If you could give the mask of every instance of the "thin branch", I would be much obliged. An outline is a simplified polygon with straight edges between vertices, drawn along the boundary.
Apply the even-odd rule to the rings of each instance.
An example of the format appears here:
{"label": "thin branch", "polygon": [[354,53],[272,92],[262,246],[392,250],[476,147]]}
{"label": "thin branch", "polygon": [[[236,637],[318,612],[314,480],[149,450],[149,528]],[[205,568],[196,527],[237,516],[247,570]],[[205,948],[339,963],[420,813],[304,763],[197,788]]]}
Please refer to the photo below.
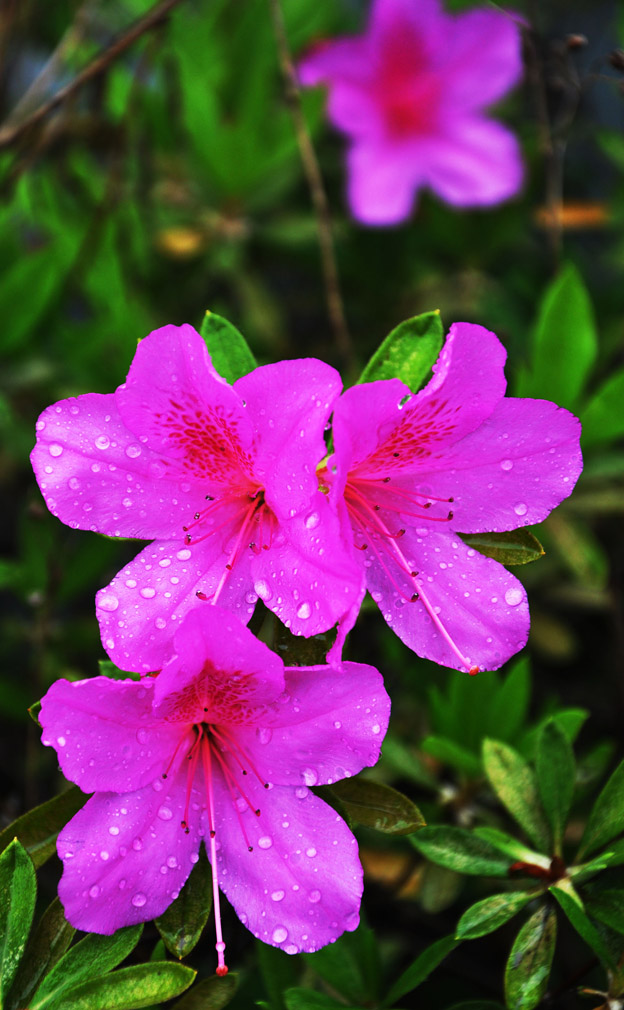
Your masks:
{"label": "thin branch", "polygon": [[301,158],[316,216],[324,284],[329,318],[334,334],[336,346],[347,371],[352,372],[355,366],[355,356],[346,321],[341,293],[333,240],[329,205],[320,169],[302,109],[301,95],[287,37],[280,0],[268,0],[276,39],[279,59],[285,85],[285,95],[292,117]]}
{"label": "thin branch", "polygon": [[0,149],[9,147],[26,132],[39,123],[51,112],[77,93],[85,84],[104,72],[119,56],[142,36],[158,25],[181,0],[160,0],[148,13],[134,23],[105,50],[94,58],[71,82],[61,89],[48,101],[36,109],[33,113],[17,124],[6,124],[0,128]]}

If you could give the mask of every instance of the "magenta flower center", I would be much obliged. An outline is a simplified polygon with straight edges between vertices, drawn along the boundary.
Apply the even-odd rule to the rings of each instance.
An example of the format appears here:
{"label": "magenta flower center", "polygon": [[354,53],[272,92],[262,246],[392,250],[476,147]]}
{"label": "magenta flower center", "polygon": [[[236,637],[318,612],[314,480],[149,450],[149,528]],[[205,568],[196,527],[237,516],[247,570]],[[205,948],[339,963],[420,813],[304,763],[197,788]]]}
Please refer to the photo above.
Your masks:
{"label": "magenta flower center", "polygon": [[381,107],[388,134],[395,139],[404,139],[431,132],[436,122],[439,93],[439,82],[427,71],[426,58],[421,45],[407,26],[405,34],[395,33],[384,44],[375,85],[374,97]]}

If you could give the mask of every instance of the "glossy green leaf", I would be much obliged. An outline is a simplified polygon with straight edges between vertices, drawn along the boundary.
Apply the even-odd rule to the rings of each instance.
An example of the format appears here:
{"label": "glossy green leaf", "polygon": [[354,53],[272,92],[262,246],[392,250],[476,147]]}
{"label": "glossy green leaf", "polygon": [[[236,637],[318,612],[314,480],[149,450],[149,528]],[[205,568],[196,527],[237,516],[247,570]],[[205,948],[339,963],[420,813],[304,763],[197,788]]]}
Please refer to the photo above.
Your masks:
{"label": "glossy green leaf", "polygon": [[582,443],[583,447],[605,443],[621,438],[624,434],[624,412],[621,407],[624,402],[624,370],[620,370],[606,381],[591,398],[580,415],[582,423]]}
{"label": "glossy green leaf", "polygon": [[588,861],[577,865],[568,866],[568,873],[575,881],[579,881],[587,879],[607,868],[624,864],[624,838],[607,846],[605,850]]}
{"label": "glossy green leaf", "polygon": [[323,788],[323,792],[329,792],[336,797],[350,821],[387,834],[402,835],[409,834],[423,827],[425,822],[422,814],[416,805],[400,792],[387,785],[360,778],[346,778]]}
{"label": "glossy green leaf", "polygon": [[535,561],[544,556],[544,549],[539,541],[528,529],[521,528],[517,530],[493,533],[460,534],[461,538],[467,545],[480,553],[501,563],[508,566],[522,565]]}
{"label": "glossy green leaf", "polygon": [[[314,992],[306,988],[295,987],[284,992],[284,1002],[287,1010],[344,1010],[344,1002],[336,1000],[324,994]],[[362,1010],[362,1008],[354,1007],[351,1010]]]}
{"label": "glossy green leaf", "polygon": [[548,287],[541,303],[533,340],[530,374],[525,374],[520,382],[519,395],[552,400],[560,406],[574,409],[596,356],[598,343],[593,311],[589,295],[582,278],[574,265],[567,264]]}
{"label": "glossy green leaf", "polygon": [[421,853],[434,862],[460,873],[490,876],[506,876],[511,862],[497,849],[487,841],[478,837],[473,833],[465,829],[452,826],[427,826],[409,839]]}
{"label": "glossy green leaf", "polygon": [[333,991],[337,992],[351,1004],[365,1003],[376,999],[380,974],[379,958],[375,936],[372,930],[361,924],[355,932],[345,932],[335,943],[327,945],[315,953],[303,954],[303,958],[317,974],[326,981]]}
{"label": "glossy green leaf", "polygon": [[365,367],[358,381],[364,383],[385,379],[398,378],[414,393],[431,377],[431,370],[437,359],[443,344],[444,333],[439,311],[435,310],[413,317],[399,324],[385,339]]}
{"label": "glossy green leaf", "polygon": [[534,898],[534,894],[526,892],[508,892],[490,896],[470,906],[461,917],[456,929],[456,936],[458,940],[472,939],[485,935],[494,931],[514,916]]}
{"label": "glossy green leaf", "polygon": [[472,778],[479,777],[482,773],[482,766],[480,757],[465,747],[446,737],[429,735],[422,742],[421,746],[423,751],[445,764],[454,768]]}
{"label": "glossy green leaf", "polygon": [[493,692],[489,712],[487,718],[487,735],[495,735],[497,739],[512,743],[527,719],[531,688],[530,667],[528,659],[524,657],[514,662],[502,683]]}
{"label": "glossy green leaf", "polygon": [[199,859],[178,896],[159,918],[155,919],[155,923],[168,950],[179,959],[186,957],[196,945],[210,915],[212,907],[212,880],[210,864],[202,846],[199,855]]}
{"label": "glossy green leaf", "polygon": [[486,773],[492,787],[503,804],[540,850],[547,851],[550,845],[550,830],[542,809],[534,776],[532,771],[523,759],[512,747],[495,740],[485,740],[483,744],[483,760]]}
{"label": "glossy green leaf", "polygon": [[63,908],[58,898],[55,898],[45,911],[28,942],[25,953],[12,986],[8,1006],[13,1007],[28,1005],[30,997],[43,977],[58,961],[69,947],[76,931],[65,919]]}
{"label": "glossy green leaf", "polygon": [[624,829],[624,761],[622,761],[615,770],[600,793],[594,805],[587,824],[576,859],[585,857],[607,843]]}
{"label": "glossy green leaf", "polygon": [[134,672],[127,672],[120,669],[113,664],[112,661],[100,659],[98,662],[99,674],[115,680],[125,680],[127,679],[140,680],[141,674]]}
{"label": "glossy green leaf", "polygon": [[512,947],[505,969],[505,997],[508,1010],[531,1010],[538,1005],[546,991],[555,947],[557,922],[554,910],[543,906],[529,918],[520,930]]}
{"label": "glossy green leaf", "polygon": [[193,986],[189,992],[173,1005],[172,1010],[221,1010],[231,1001],[235,994],[239,983],[239,977],[237,973],[230,973],[223,977],[213,976],[204,980]]}
{"label": "glossy green leaf", "polygon": [[382,754],[384,765],[393,769],[404,778],[408,778],[420,785],[434,790],[438,788],[436,779],[420,756],[390,732],[385,736],[382,748]]}
{"label": "glossy green leaf", "polygon": [[538,788],[545,812],[552,829],[556,854],[560,855],[563,836],[572,800],[574,789],[576,766],[572,748],[566,735],[557,723],[551,719],[544,724],[537,740],[536,767]]}
{"label": "glossy green leaf", "polygon": [[581,899],[570,880],[566,879],[548,888],[558,902],[569,921],[606,967],[611,968],[615,967],[613,959],[608,949],[597,930],[588,917]]}
{"label": "glossy green leaf", "polygon": [[206,344],[216,371],[230,384],[257,368],[257,363],[245,339],[235,326],[225,319],[207,310],[201,325],[200,333]]}
{"label": "glossy green leaf", "polygon": [[56,852],[56,839],[59,832],[84,804],[88,797],[75,786],[71,786],[68,790],[24,814],[0,833],[0,851],[4,850],[14,837],[18,837],[37,868],[47,861]]}
{"label": "glossy green leaf", "polygon": [[37,891],[36,876],[32,861],[18,840],[14,839],[0,856],[0,1006],[2,1006],[15,976],[27,942],[34,912]]}
{"label": "glossy green leaf", "polygon": [[544,724],[551,719],[555,721],[572,745],[589,715],[588,709],[570,708],[559,710],[548,716],[524,734],[520,745],[523,755],[531,760],[535,759],[538,738]]}
{"label": "glossy green leaf", "polygon": [[269,998],[271,1010],[285,1010],[284,993],[289,989],[295,987],[298,976],[297,960],[280,949],[258,940],[255,945],[257,959],[265,990]]}
{"label": "glossy green leaf", "polygon": [[435,942],[425,949],[399,977],[394,983],[383,1002],[383,1006],[390,1006],[398,1001],[402,997],[420,985],[448,955],[457,946],[458,942],[453,936],[447,936]]}
{"label": "glossy green leaf", "polygon": [[121,969],[103,977],[92,978],[58,995],[45,1004],[48,1010],[134,1010],[176,997],[187,989],[196,978],[196,971],[190,968],[174,962],[153,962]]}
{"label": "glossy green leaf", "polygon": [[601,890],[593,887],[591,898],[586,901],[586,912],[594,918],[599,920],[618,932],[624,934],[624,889],[613,888]]}
{"label": "glossy green leaf", "polygon": [[545,869],[550,868],[551,858],[541,853],[535,852],[518,839],[498,829],[487,826],[479,826],[474,829],[474,834],[488,842],[498,850],[506,855],[514,862],[521,861],[541,866]]}
{"label": "glossy green leaf", "polygon": [[59,999],[66,991],[109,972],[124,960],[136,946],[142,933],[144,927],[140,924],[119,930],[110,936],[90,934],[68,950],[45,977],[37,989],[30,1003],[30,1010],[38,1010],[44,1006],[48,1010],[52,1010],[52,1004],[56,1005]]}

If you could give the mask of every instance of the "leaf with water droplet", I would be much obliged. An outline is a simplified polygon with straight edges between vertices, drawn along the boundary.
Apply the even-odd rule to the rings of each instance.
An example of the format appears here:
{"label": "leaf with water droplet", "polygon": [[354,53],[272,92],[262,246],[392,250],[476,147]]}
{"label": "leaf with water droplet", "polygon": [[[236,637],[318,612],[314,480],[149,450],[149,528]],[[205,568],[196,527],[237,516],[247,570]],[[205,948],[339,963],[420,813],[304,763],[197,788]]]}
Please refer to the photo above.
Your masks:
{"label": "leaf with water droplet", "polygon": [[36,877],[32,861],[16,837],[0,856],[0,1006],[3,1006],[24,951],[30,930],[36,899]]}
{"label": "leaf with water droplet", "polygon": [[410,834],[425,826],[425,820],[419,808],[406,796],[389,786],[362,778],[356,777],[343,779],[329,786],[320,787],[316,790],[323,799],[336,798],[350,823],[354,822],[387,834],[402,835]]}
{"label": "leaf with water droplet", "polygon": [[249,373],[257,367],[257,363],[245,339],[238,329],[226,319],[207,310],[201,324],[200,333],[205,342],[215,368],[219,374],[231,384],[239,378]]}
{"label": "leaf with water droplet", "polygon": [[0,852],[4,850],[15,836],[19,839],[37,868],[47,861],[56,852],[56,840],[58,833],[86,802],[87,796],[75,786],[71,786],[68,790],[43,804],[34,808],[16,820],[0,833]]}
{"label": "leaf with water droplet", "polygon": [[[61,995],[45,1005],[45,1010],[133,1010],[173,998],[189,988],[198,973],[192,968],[170,962],[153,962],[124,968],[102,977],[91,978]],[[38,1010],[35,1004],[31,1010]]]}
{"label": "leaf with water droplet", "polygon": [[385,339],[365,367],[358,381],[360,383],[367,383],[383,379],[398,378],[414,392],[427,382],[431,376],[431,371],[440,353],[444,337],[443,326],[438,309],[411,318],[399,324]]}
{"label": "leaf with water droplet", "polygon": [[466,545],[477,550],[482,554],[497,561],[502,564],[509,566],[526,564],[537,560],[545,554],[544,548],[534,535],[527,529],[520,528],[516,530],[510,531],[491,533],[459,534]]}
{"label": "leaf with water droplet", "polygon": [[133,679],[137,681],[141,680],[141,674],[134,672],[127,672],[120,669],[109,660],[104,660],[100,659],[98,662],[99,672],[101,676],[105,676],[117,680]]}
{"label": "leaf with water droplet", "polygon": [[175,957],[184,958],[193,950],[199,940],[211,912],[212,904],[212,881],[209,863],[202,846],[199,858],[178,897],[155,922],[166,947]]}
{"label": "leaf with water droplet", "polygon": [[17,1006],[28,1006],[34,990],[46,973],[50,971],[67,950],[76,932],[75,928],[70,925],[65,918],[63,908],[57,896],[42,915],[35,932],[30,938],[11,989],[10,1004]]}
{"label": "leaf with water droplet", "polygon": [[235,995],[239,982],[239,977],[237,973],[231,972],[222,977],[215,976],[205,979],[196,985],[180,1000],[173,1005],[172,1010],[220,1010],[228,1004]]}
{"label": "leaf with water droplet", "polygon": [[506,1006],[512,1010],[531,1010],[539,1004],[546,990],[555,946],[557,922],[554,909],[543,906],[522,926],[514,943],[507,962],[505,973],[505,988]]}

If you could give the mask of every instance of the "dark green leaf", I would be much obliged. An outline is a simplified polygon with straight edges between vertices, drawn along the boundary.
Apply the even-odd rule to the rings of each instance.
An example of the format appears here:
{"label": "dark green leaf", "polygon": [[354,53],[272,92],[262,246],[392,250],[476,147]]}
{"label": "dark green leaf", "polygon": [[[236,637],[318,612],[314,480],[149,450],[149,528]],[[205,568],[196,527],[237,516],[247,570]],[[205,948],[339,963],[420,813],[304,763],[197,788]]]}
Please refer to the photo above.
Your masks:
{"label": "dark green leaf", "polygon": [[505,1010],[505,1008],[498,1002],[478,1000],[471,1000],[469,1001],[455,1004],[448,1010]]}
{"label": "dark green leaf", "polygon": [[425,949],[399,977],[394,983],[383,1002],[383,1006],[389,1006],[396,1002],[403,996],[419,986],[448,955],[457,946],[458,942],[453,936],[447,936],[435,942]]}
{"label": "dark green leaf", "polygon": [[229,321],[207,310],[201,325],[201,334],[206,344],[216,371],[230,384],[257,368],[257,363],[244,337]]}
{"label": "dark green leaf", "polygon": [[624,399],[624,370],[620,370],[606,381],[594,395],[580,415],[582,423],[582,443],[583,447],[612,441],[621,438],[624,433],[624,413],[622,406]]}
{"label": "dark green leaf", "polygon": [[[339,1002],[326,995],[314,992],[306,988],[300,988],[296,987],[288,990],[284,994],[284,1002],[287,1010],[344,1010],[345,1002]],[[356,1007],[351,1010],[362,1010]]]}
{"label": "dark green leaf", "polygon": [[37,890],[36,877],[32,861],[18,839],[14,839],[0,856],[0,1006],[2,1006],[15,976],[27,942],[33,917]]}
{"label": "dark green leaf", "polygon": [[526,892],[508,892],[490,896],[470,906],[462,916],[455,931],[457,940],[473,939],[487,934],[494,931],[514,916],[534,898],[534,894]]}
{"label": "dark green leaf", "polygon": [[18,837],[37,868],[47,861],[56,852],[56,838],[59,832],[89,798],[75,786],[71,786],[68,790],[24,814],[0,833],[0,851],[4,850],[13,837]]}
{"label": "dark green leaf", "polygon": [[551,719],[555,721],[572,745],[589,715],[586,709],[570,708],[557,711],[543,719],[534,727],[524,734],[519,748],[528,760],[534,760],[537,748],[537,740],[544,724]]}
{"label": "dark green leaf", "polygon": [[536,852],[514,837],[495,828],[484,826],[474,828],[474,834],[493,845],[496,849],[510,857],[512,861],[521,861],[541,866],[548,871],[551,862],[550,858]]}
{"label": "dark green leaf", "polygon": [[429,859],[459,873],[489,876],[507,876],[511,860],[505,857],[492,845],[466,829],[450,826],[429,826],[409,838],[413,845]]}
{"label": "dark green leaf", "polygon": [[493,694],[487,719],[487,735],[495,735],[497,739],[507,742],[512,742],[522,727],[527,717],[531,686],[530,679],[530,668],[528,660],[525,656],[513,664],[503,682]]}
{"label": "dark green leaf", "polygon": [[505,988],[506,1006],[511,1010],[531,1010],[539,1004],[547,988],[556,939],[556,915],[553,909],[543,906],[522,926],[512,947],[505,969]]}
{"label": "dark green leaf", "polygon": [[303,955],[304,960],[327,982],[332,989],[348,1000],[349,1004],[365,1003],[376,997],[379,971],[378,955],[374,933],[362,924],[356,931],[351,933],[343,933],[336,943],[327,945],[315,953]]}
{"label": "dark green leaf", "polygon": [[573,796],[576,769],[573,751],[566,734],[552,718],[544,724],[537,741],[536,767],[538,788],[546,815],[550,823],[553,833],[555,852],[560,855],[563,836]]}
{"label": "dark green leaf", "polygon": [[389,732],[385,736],[382,748],[382,753],[384,765],[392,768],[402,776],[410,779],[422,786],[432,789],[437,790],[437,781],[423,760],[409,747]]}
{"label": "dark green leaf", "polygon": [[624,829],[624,760],[617,767],[600,793],[594,805],[585,830],[577,856],[577,860],[589,854],[607,843]]}
{"label": "dark green leaf", "polygon": [[429,735],[421,743],[422,750],[448,766],[452,767],[472,778],[479,777],[482,773],[482,767],[480,757],[469,750],[465,747],[446,737]]}
{"label": "dark green leaf", "polygon": [[287,989],[294,987],[297,979],[297,960],[280,949],[256,940],[256,951],[260,970],[265,989],[270,1001],[271,1010],[284,1010],[284,994]]}
{"label": "dark green leaf", "polygon": [[120,964],[137,945],[143,929],[141,924],[119,930],[111,936],[89,934],[82,940],[68,950],[45,977],[37,989],[30,1003],[31,1010],[36,1010],[44,1006],[49,1009],[52,1003],[56,1004],[61,996],[69,989],[73,989],[87,980],[97,979]]}
{"label": "dark green leaf", "polygon": [[533,773],[521,756],[509,746],[499,741],[485,740],[483,744],[483,760],[486,773],[494,790],[503,804],[538,847],[544,851],[548,850],[550,843],[550,831],[542,810]]}
{"label": "dark green leaf", "polygon": [[63,908],[58,898],[55,898],[45,911],[28,943],[10,993],[9,1007],[28,1006],[30,997],[43,977],[57,962],[63,955],[69,946],[76,931],[65,919]]}
{"label": "dark green leaf", "polygon": [[431,370],[437,359],[443,344],[444,335],[440,312],[436,310],[419,315],[402,322],[387,336],[364,369],[358,381],[364,383],[385,379],[398,378],[414,393],[430,378]]}
{"label": "dark green leaf", "polygon": [[586,901],[586,910],[588,914],[604,923],[620,933],[624,933],[624,889],[610,889],[600,890],[592,888],[592,897]]}
{"label": "dark green leaf", "polygon": [[469,546],[484,555],[508,566],[521,565],[536,561],[545,554],[544,550],[538,539],[527,529],[521,528],[517,530],[495,533],[460,534],[462,540]]}
{"label": "dark green leaf", "polygon": [[456,901],[464,885],[462,875],[441,865],[427,860],[419,873],[418,903],[425,912],[435,915],[449,907]]}
{"label": "dark green leaf", "polygon": [[410,800],[392,787],[360,778],[347,778],[323,788],[338,798],[350,821],[389,834],[401,835],[410,834],[424,826],[425,821],[418,807]]}
{"label": "dark green leaf", "polygon": [[113,664],[112,661],[100,659],[98,662],[99,670],[99,674],[112,679],[121,680],[131,679],[136,680],[141,680],[141,674],[134,672],[127,672],[120,669]]}
{"label": "dark green leaf", "polygon": [[136,1010],[177,996],[190,986],[196,976],[196,970],[173,962],[154,962],[125,968],[98,978],[94,978],[59,994],[46,1004],[47,1010]]}
{"label": "dark green leaf", "polygon": [[41,725],[39,721],[39,716],[41,709],[41,701],[37,701],[28,708],[28,713],[37,726],[41,729]]}
{"label": "dark green leaf", "polygon": [[574,409],[597,352],[597,335],[591,302],[582,278],[573,264],[567,264],[549,286],[542,301],[534,335],[530,376],[525,375],[520,383],[519,395],[553,400],[560,406]]}
{"label": "dark green leaf", "polygon": [[199,859],[179,895],[160,917],[156,918],[155,923],[168,950],[179,959],[186,957],[193,949],[199,940],[212,909],[212,879],[210,865],[202,846],[199,855]]}
{"label": "dark green leaf", "polygon": [[213,976],[198,983],[189,992],[173,1005],[172,1010],[220,1010],[228,1004],[235,995],[239,981],[238,973],[231,973],[223,977]]}
{"label": "dark green leaf", "polygon": [[552,885],[549,889],[561,907],[569,921],[606,967],[611,968],[615,967],[612,957],[595,927],[588,918],[581,900],[570,880],[564,880],[555,885]]}

